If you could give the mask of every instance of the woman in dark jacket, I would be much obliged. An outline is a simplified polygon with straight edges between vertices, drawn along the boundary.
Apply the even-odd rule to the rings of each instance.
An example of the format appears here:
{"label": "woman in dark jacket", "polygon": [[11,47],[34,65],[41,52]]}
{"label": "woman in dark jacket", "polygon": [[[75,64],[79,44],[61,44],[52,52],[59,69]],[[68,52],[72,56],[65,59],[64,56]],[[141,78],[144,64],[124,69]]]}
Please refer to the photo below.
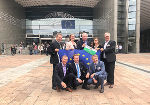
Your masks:
{"label": "woman in dark jacket", "polygon": [[99,40],[96,36],[93,41],[93,46],[92,47],[97,50],[100,50],[100,48],[104,48],[100,45]]}

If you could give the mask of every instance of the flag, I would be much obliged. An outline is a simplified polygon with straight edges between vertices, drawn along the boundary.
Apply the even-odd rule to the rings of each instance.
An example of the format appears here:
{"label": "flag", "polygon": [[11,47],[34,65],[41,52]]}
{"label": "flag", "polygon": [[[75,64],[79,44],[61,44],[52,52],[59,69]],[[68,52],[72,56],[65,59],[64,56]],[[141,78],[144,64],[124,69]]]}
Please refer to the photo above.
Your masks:
{"label": "flag", "polygon": [[[87,68],[89,67],[89,65],[93,62],[92,59],[92,55],[88,53],[84,50],[75,50],[77,49],[73,50],[61,50],[60,48],[59,53],[58,51],[60,62],[61,60],[63,55],[69,56],[68,57],[68,63],[72,63],[73,61],[73,55],[75,54],[79,54],[79,56],[80,62],[84,63]],[[99,49],[96,53],[98,55],[99,61],[100,59],[100,55],[101,53]]]}
{"label": "flag", "polygon": [[61,21],[62,29],[75,29],[75,20],[63,20]]}
{"label": "flag", "polygon": [[91,47],[87,45],[84,47],[84,50],[88,53],[92,55],[95,55],[97,51],[98,50],[96,50]]}

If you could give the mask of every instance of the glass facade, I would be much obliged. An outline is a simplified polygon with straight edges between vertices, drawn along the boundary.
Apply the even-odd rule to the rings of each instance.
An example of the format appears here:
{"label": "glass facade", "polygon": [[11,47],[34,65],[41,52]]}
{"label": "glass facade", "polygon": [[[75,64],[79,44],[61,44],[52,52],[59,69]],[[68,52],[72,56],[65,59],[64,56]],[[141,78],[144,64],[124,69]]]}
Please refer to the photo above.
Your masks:
{"label": "glass facade", "polygon": [[[91,20],[82,19],[72,18],[46,18],[48,19],[44,19],[30,20],[26,20],[26,34],[29,35],[46,35],[44,36],[48,35],[52,38],[56,31],[57,32],[61,32],[64,37],[71,34],[71,33],[75,34],[76,37],[79,37],[79,33],[85,31],[86,33],[87,31],[89,35],[93,35],[93,21]],[[70,20],[74,20],[74,23],[69,23],[66,21],[69,21]],[[66,20],[64,21],[68,23],[66,23],[62,24],[62,21]],[[73,24],[74,26],[75,27],[71,28],[68,27],[72,27]]]}
{"label": "glass facade", "polygon": [[127,35],[126,28],[126,0],[118,0],[118,18],[117,33],[117,39],[118,45],[122,45],[122,49],[123,47],[122,52],[126,52],[127,48],[126,49],[127,44],[127,40],[126,42],[127,38],[126,33]]}
{"label": "glass facade", "polygon": [[[28,7],[25,9],[26,17],[26,38],[28,42],[28,39],[36,39],[37,43],[38,43],[45,40],[50,41],[54,40],[55,36],[58,32],[62,33],[64,42],[65,41],[68,40],[69,35],[71,34],[75,34],[77,41],[79,38],[81,33],[83,32],[87,32],[91,38],[93,35],[93,8],[89,7],[75,6],[54,5],[50,5],[52,6],[42,6],[32,7]],[[38,42],[36,38],[40,39],[39,40]]]}
{"label": "glass facade", "polygon": [[136,52],[136,47],[135,49],[136,43],[136,0],[128,0],[128,5],[129,3],[128,8],[128,52],[132,52],[132,53]]}

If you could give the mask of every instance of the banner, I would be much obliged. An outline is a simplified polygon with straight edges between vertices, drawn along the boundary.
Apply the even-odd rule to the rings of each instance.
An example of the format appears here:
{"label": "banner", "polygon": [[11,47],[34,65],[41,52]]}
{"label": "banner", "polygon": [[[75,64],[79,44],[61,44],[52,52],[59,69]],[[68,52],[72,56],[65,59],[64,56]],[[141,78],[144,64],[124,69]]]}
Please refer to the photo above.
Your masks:
{"label": "banner", "polygon": [[[60,49],[58,53],[59,54],[60,62],[61,60],[63,55],[67,55],[68,57],[68,63],[72,63],[73,61],[73,55],[75,54],[79,54],[80,63],[81,62],[82,62],[87,66],[85,67],[89,67],[90,63],[92,63],[92,55],[88,53],[84,50],[75,50],[77,49],[73,50],[62,50]],[[99,61],[100,59],[100,55],[101,53],[99,49],[96,53],[98,55]]]}
{"label": "banner", "polygon": [[61,21],[62,29],[75,29],[75,20],[63,20]]}

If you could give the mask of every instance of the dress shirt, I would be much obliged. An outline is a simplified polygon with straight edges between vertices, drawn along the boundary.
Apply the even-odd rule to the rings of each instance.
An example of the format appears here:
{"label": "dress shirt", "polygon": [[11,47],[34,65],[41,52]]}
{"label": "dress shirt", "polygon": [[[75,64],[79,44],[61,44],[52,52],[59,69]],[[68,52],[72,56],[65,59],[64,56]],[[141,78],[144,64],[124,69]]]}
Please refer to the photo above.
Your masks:
{"label": "dress shirt", "polygon": [[64,75],[65,77],[66,73],[66,65],[64,65],[62,64]]}

